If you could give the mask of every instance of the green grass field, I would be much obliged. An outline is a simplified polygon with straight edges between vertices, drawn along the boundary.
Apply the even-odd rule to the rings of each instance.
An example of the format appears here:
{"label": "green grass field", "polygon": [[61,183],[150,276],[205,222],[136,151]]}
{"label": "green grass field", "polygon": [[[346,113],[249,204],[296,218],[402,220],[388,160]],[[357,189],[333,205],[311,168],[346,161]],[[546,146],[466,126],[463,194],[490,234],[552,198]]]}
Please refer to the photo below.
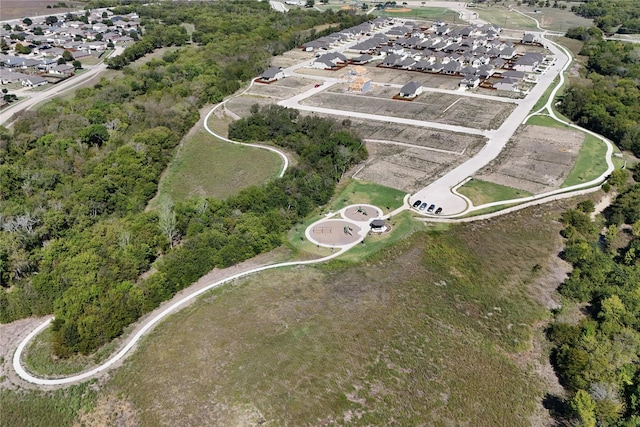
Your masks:
{"label": "green grass field", "polygon": [[527,125],[543,126],[564,129],[570,129],[570,127],[562,123],[555,120],[551,117],[547,115],[536,115],[529,118],[526,122]]}
{"label": "green grass field", "polygon": [[490,6],[478,6],[473,8],[473,11],[478,13],[480,19],[485,20],[504,28],[530,30],[535,30],[536,26],[534,21],[514,11],[510,10],[506,7],[501,5],[494,5]]}
{"label": "green grass field", "polygon": [[20,427],[24,426],[35,427],[57,427],[72,426],[80,410],[90,411],[94,407],[96,399],[96,392],[92,381],[84,384],[71,386],[67,388],[50,392],[26,390],[16,390],[0,389],[0,424],[4,427]]}
{"label": "green grass field", "polygon": [[508,200],[532,196],[533,194],[524,190],[493,183],[487,181],[472,179],[459,188],[457,191],[469,198],[476,207],[483,204],[505,200]]}
{"label": "green grass field", "polygon": [[241,189],[254,185],[259,185],[277,176],[282,166],[282,161],[278,155],[269,151],[229,143],[215,139],[203,130],[199,130],[185,143],[168,168],[159,186],[159,195],[169,195],[173,201],[177,201],[192,197],[207,196],[223,199],[235,194]]}
{"label": "green grass field", "polygon": [[[393,10],[381,11],[375,11],[375,15],[383,15],[390,17],[415,18],[431,20],[440,20],[448,22],[454,22],[463,23],[458,17],[458,14],[452,10],[443,8],[427,7],[415,7],[410,11],[394,12]],[[402,6],[398,6],[398,8],[402,8]]]}
{"label": "green grass field", "polygon": [[607,148],[605,143],[599,139],[589,134],[585,134],[585,139],[578,155],[578,159],[563,184],[562,188],[590,181],[598,177],[606,170],[607,166],[605,158]]}
{"label": "green grass field", "polygon": [[352,179],[348,184],[334,199],[330,206],[331,211],[336,211],[341,209],[346,206],[353,204],[369,204],[374,205],[382,209],[385,214],[401,206],[406,193],[399,190],[365,181]]}
{"label": "green grass field", "polygon": [[544,392],[542,382],[521,352],[529,349],[532,326],[546,317],[546,312],[531,296],[539,291],[538,275],[544,277],[550,255],[557,249],[560,203],[532,208],[486,222],[451,226],[447,232],[418,232],[359,263],[337,261],[316,267],[296,267],[265,272],[207,294],[195,304],[168,319],[150,335],[103,391],[131,403],[137,409],[140,425],[240,425],[269,423],[275,425],[316,425],[332,419],[351,425],[462,425],[494,425],[527,426]]}

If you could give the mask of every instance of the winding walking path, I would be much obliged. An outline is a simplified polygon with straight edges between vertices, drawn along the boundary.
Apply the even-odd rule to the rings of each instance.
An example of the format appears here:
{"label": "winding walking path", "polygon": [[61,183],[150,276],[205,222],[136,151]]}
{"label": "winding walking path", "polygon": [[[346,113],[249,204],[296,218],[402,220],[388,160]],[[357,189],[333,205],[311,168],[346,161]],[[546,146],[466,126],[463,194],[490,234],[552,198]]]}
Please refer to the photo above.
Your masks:
{"label": "winding walking path", "polygon": [[[553,90],[543,108],[528,115],[533,105],[523,101],[519,106],[519,120],[508,125],[508,129],[501,129],[492,132],[492,137],[500,139],[498,144],[487,145],[479,154],[478,164],[484,165],[497,156],[517,127],[531,116],[546,110],[555,120],[595,136],[604,141],[608,146],[606,159],[608,166],[607,172],[591,182],[527,198],[504,201],[473,207],[469,199],[457,193],[456,188],[463,184],[469,175],[469,161],[462,165],[422,191],[437,191],[445,192],[464,204],[464,208],[449,218],[423,218],[428,221],[467,221],[478,220],[504,214],[529,205],[543,203],[555,198],[574,196],[582,192],[594,191],[593,187],[603,180],[613,169],[611,158],[613,147],[609,141],[599,135],[562,120],[553,112],[552,103],[555,95],[564,82],[563,74],[570,63],[570,55],[568,51],[555,43],[545,39],[557,51],[566,55],[567,60],[558,71],[560,82]],[[366,235],[369,220],[354,220],[345,215],[348,209],[358,205],[351,205],[338,212],[346,224],[352,223],[358,226],[358,235],[354,237],[355,241],[344,244],[326,244],[314,239],[310,230],[325,221],[336,221],[335,212],[309,226],[306,230],[307,239],[319,245],[339,249],[337,252],[325,257],[313,260],[285,262],[265,265],[237,273],[209,284],[182,297],[146,320],[137,332],[126,339],[126,343],[118,352],[105,362],[90,370],[74,375],[62,378],[40,378],[26,371],[21,361],[24,350],[35,336],[50,325],[53,317],[47,319],[27,335],[19,344],[12,358],[12,366],[18,376],[26,382],[38,385],[59,387],[87,380],[111,368],[130,354],[138,342],[164,318],[180,309],[188,302],[207,292],[231,281],[256,273],[275,268],[316,264],[336,258],[362,241]],[[224,141],[268,150],[276,153],[283,159],[284,165],[279,177],[284,175],[289,163],[287,156],[281,151],[269,146],[237,142],[216,133],[208,125],[208,120],[212,114],[226,103],[228,99],[213,107],[205,117],[204,127],[210,134]],[[511,203],[522,203],[515,207],[482,216],[461,219],[455,217],[498,204],[503,205]],[[410,196],[406,195],[403,201],[403,205],[384,217],[389,217],[409,208]],[[537,102],[551,82],[544,86],[536,87],[541,93],[535,98]],[[236,96],[240,96],[248,91],[255,83],[252,82],[247,88]],[[376,208],[376,218],[382,217],[380,210]],[[522,113],[525,106],[530,106],[526,113]],[[466,172],[461,171],[466,164]],[[457,179],[452,187],[452,179]]]}
{"label": "winding walking path", "polygon": [[214,112],[225,105],[230,100],[243,95],[251,89],[254,84],[254,80],[252,80],[246,89],[232,97],[226,99],[213,107],[205,117],[204,124],[205,129],[213,136],[226,142],[267,150],[277,154],[283,159],[283,166],[281,171],[277,177],[283,177],[289,165],[289,160],[285,153],[273,147],[260,144],[246,143],[235,141],[217,133],[210,128],[208,124],[209,119]]}

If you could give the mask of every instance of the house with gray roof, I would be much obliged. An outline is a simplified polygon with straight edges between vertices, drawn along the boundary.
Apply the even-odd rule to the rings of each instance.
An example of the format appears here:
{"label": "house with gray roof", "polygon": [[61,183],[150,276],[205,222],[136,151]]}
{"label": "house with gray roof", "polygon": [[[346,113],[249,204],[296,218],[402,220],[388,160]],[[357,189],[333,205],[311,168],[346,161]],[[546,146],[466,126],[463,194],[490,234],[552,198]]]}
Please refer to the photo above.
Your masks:
{"label": "house with gray roof", "polygon": [[22,86],[29,87],[35,87],[47,84],[47,80],[44,78],[40,76],[34,76],[30,75],[21,81]]}
{"label": "house with gray roof", "polygon": [[271,66],[266,70],[262,73],[258,79],[258,81],[263,82],[273,82],[280,79],[285,77],[284,72],[281,67]]}
{"label": "house with gray roof", "polygon": [[413,81],[406,84],[401,88],[399,93],[399,97],[408,99],[412,99],[416,97],[422,93],[423,89],[421,84],[417,82]]}

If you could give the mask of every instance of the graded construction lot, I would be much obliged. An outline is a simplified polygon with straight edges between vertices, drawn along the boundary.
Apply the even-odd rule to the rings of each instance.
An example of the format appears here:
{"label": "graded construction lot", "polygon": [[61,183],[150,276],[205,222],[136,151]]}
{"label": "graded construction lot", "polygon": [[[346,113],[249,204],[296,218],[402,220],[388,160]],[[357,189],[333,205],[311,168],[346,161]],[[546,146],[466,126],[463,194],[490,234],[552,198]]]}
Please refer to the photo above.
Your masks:
{"label": "graded construction lot", "polygon": [[369,152],[369,159],[362,169],[358,171],[355,177],[411,193],[423,188],[432,182],[471,157],[477,150],[478,146],[462,155],[450,154],[419,148],[413,148],[407,146],[367,142],[367,148]]}
{"label": "graded construction lot", "polygon": [[512,187],[536,194],[560,188],[574,165],[585,137],[583,133],[573,130],[540,126],[525,125],[519,128],[501,154],[484,168],[479,171],[475,178]]}
{"label": "graded construction lot", "polygon": [[[412,101],[392,99],[399,92],[398,88],[376,85],[370,90],[365,93],[350,92],[348,83],[334,85],[328,90],[303,100],[300,104],[326,108],[403,118],[470,127],[478,129],[497,129],[515,108],[516,104],[468,97],[444,93],[424,92]],[[473,120],[468,119],[473,116]]]}
{"label": "graded construction lot", "polygon": [[366,141],[371,140],[395,142],[419,147],[423,147],[437,151],[457,155],[474,156],[487,140],[482,136],[458,133],[442,130],[420,127],[375,121],[368,121],[351,119],[352,126],[361,137]]}

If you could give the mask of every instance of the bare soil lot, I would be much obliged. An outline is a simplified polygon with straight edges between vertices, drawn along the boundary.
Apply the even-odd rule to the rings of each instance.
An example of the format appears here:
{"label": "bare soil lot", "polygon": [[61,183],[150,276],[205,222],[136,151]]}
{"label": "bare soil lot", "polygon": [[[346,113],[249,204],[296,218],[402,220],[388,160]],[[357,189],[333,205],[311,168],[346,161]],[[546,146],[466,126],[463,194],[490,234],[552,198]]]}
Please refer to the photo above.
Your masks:
{"label": "bare soil lot", "polygon": [[321,92],[302,101],[301,104],[339,110],[350,111],[403,118],[470,127],[478,129],[497,129],[516,106],[511,103],[507,103],[443,93],[425,92],[412,101],[407,101],[391,99],[398,93],[398,88],[377,85],[371,90],[365,93],[348,92],[348,83],[333,86],[330,90]]}
{"label": "bare soil lot", "polygon": [[295,49],[286,52],[280,55],[273,57],[271,64],[274,66],[285,68],[295,65],[307,59],[310,61],[315,58],[315,52],[306,52],[299,49]]}
{"label": "bare soil lot", "polygon": [[536,194],[560,188],[570,171],[576,160],[584,139],[584,134],[576,131],[539,126],[525,125],[517,131],[500,156],[480,171],[476,177],[483,180],[521,189]]}
{"label": "bare soil lot", "polygon": [[389,141],[429,148],[446,152],[457,155],[474,155],[482,146],[486,140],[481,136],[457,133],[447,131],[389,123],[370,121],[352,120],[352,125],[361,137],[366,140],[374,140]]}
{"label": "bare soil lot", "polygon": [[369,152],[369,159],[366,164],[355,176],[375,183],[412,193],[422,188],[470,158],[468,154],[462,155],[449,154],[404,146],[367,142],[367,148]]}

